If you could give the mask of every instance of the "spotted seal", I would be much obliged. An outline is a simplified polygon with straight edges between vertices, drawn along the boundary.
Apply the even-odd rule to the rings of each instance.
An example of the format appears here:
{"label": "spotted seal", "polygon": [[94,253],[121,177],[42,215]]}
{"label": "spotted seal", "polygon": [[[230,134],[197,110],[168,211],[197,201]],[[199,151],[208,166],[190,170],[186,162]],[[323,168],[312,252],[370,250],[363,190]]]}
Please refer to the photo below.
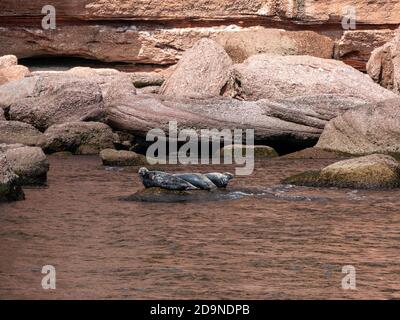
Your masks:
{"label": "spotted seal", "polygon": [[173,176],[184,180],[188,182],[194,186],[202,190],[209,190],[217,188],[217,187],[208,177],[203,174],[197,173],[181,173],[179,174],[174,174]]}
{"label": "spotted seal", "polygon": [[218,173],[214,172],[212,173],[208,173],[204,175],[210,180],[219,188],[226,188],[230,180],[234,178],[234,175],[228,172],[222,173]]}
{"label": "spotted seal", "polygon": [[186,181],[180,178],[170,174],[164,172],[158,171],[149,171],[147,168],[143,167],[139,169],[138,173],[143,183],[146,188],[157,187],[169,190],[176,190],[180,191],[185,190],[197,190],[198,188]]}

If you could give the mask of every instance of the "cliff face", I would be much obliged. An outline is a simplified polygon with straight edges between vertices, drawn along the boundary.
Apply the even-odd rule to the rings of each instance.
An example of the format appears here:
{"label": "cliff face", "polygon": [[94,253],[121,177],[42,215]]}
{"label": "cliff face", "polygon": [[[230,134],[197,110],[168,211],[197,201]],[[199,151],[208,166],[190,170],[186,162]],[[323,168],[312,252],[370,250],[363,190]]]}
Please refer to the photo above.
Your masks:
{"label": "cliff face", "polygon": [[[40,56],[70,56],[94,59],[102,61],[125,62],[163,66],[174,64],[179,60],[181,53],[202,37],[210,37],[220,42],[234,59],[241,60],[254,53],[304,54],[338,58],[360,69],[365,69],[365,64],[372,50],[382,45],[393,36],[393,30],[400,25],[400,0],[335,0],[331,1],[309,0],[174,0],[170,1],[158,0],[74,0],[70,1],[58,0],[51,1],[57,12],[57,30],[41,30],[42,7],[48,4],[47,0],[24,1],[20,0],[2,0],[0,4],[0,55],[15,54],[20,58]],[[354,7],[356,13],[357,31],[344,31],[341,22],[349,4]]]}
{"label": "cliff face", "polygon": [[[400,20],[400,2],[396,0],[333,0],[329,1],[313,0],[177,0],[166,1],[162,0],[85,0],[81,1],[75,0],[66,1],[62,0],[53,0],[51,4],[58,10],[59,16],[88,20],[95,19],[127,19],[150,20],[181,19],[192,19],[207,20],[239,18],[246,19],[261,17],[267,17],[279,20],[292,19],[301,22],[320,23],[340,21],[346,6],[353,6],[357,13],[358,22],[364,24],[398,24]],[[36,0],[27,2],[22,0],[3,0],[0,7],[3,16],[19,17],[26,16],[40,16],[41,8],[45,5],[49,4],[47,0]]]}

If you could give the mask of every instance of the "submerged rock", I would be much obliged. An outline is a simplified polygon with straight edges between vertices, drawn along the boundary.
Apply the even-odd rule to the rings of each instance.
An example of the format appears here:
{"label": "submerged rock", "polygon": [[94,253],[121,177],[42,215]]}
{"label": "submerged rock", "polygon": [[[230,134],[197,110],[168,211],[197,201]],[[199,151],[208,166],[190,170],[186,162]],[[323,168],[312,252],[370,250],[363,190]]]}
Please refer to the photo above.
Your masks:
{"label": "submerged rock", "polygon": [[100,152],[100,157],[102,160],[103,165],[108,166],[136,166],[148,164],[145,156],[136,153],[132,151],[120,150],[109,149],[105,149]]}
{"label": "submerged rock", "polygon": [[0,151],[0,202],[9,201],[14,201],[23,200],[25,197],[22,189],[19,182],[19,178],[13,171],[4,153]]}
{"label": "submerged rock", "polygon": [[395,188],[400,187],[400,165],[392,156],[377,154],[341,161],[326,167],[319,171],[311,171],[292,176],[284,180],[283,183],[290,184],[317,187],[331,187],[348,188],[371,189],[376,189]]}
{"label": "submerged rock", "polygon": [[21,185],[42,185],[46,184],[47,180],[47,173],[49,169],[49,163],[46,156],[40,147],[33,147],[17,145],[9,145],[2,148],[7,159],[12,169],[19,177],[19,181]]}
{"label": "submerged rock", "polygon": [[93,122],[70,122],[62,124],[55,125],[47,129],[43,135],[41,146],[46,153],[51,153],[63,151],[69,151],[78,154],[98,154],[102,149],[113,148],[115,139],[118,139],[109,126],[103,123]]}
{"label": "submerged rock", "polygon": [[43,135],[41,132],[31,125],[29,124],[17,121],[0,121],[0,143],[11,144],[18,143],[30,146],[36,146],[40,141]]}
{"label": "submerged rock", "polygon": [[189,97],[210,96],[219,96],[230,76],[231,68],[233,64],[231,59],[222,46],[210,39],[203,38],[199,41],[190,49],[185,52],[177,65],[176,69],[168,79],[164,83],[161,89],[161,94],[172,96],[185,96]]}
{"label": "submerged rock", "polygon": [[235,153],[238,149],[241,154],[244,158],[249,152],[253,152],[255,158],[260,158],[260,159],[277,157],[279,155],[278,154],[272,147],[259,145],[252,146],[248,145],[244,145],[234,144],[235,145],[230,145],[226,146],[221,149],[221,156],[223,156],[227,154],[232,156],[233,158]]}
{"label": "submerged rock", "polygon": [[230,192],[224,189],[219,189],[212,192],[205,190],[180,191],[176,190],[168,190],[161,188],[153,187],[141,190],[132,195],[125,197],[120,198],[121,200],[128,201],[150,202],[155,203],[168,203],[191,202],[200,202],[217,201],[232,200],[240,198],[244,196],[241,192]]}
{"label": "submerged rock", "polygon": [[400,156],[400,97],[374,104],[368,104],[347,112],[330,121],[326,126],[316,146],[316,147],[330,151],[340,152],[355,155],[363,155],[375,153],[382,153]]}

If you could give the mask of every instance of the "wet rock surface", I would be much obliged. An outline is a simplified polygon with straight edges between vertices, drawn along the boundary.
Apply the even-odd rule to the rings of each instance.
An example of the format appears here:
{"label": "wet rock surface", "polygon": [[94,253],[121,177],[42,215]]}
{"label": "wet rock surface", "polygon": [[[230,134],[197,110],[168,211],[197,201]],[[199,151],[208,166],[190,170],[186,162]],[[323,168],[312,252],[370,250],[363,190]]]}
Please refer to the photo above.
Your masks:
{"label": "wet rock surface", "polygon": [[114,147],[114,141],[118,139],[117,135],[114,134],[109,126],[103,123],[93,122],[68,122],[58,125],[54,125],[47,129],[43,135],[41,146],[45,152],[50,153],[65,151],[69,151],[78,154],[98,154],[101,150]]}
{"label": "wet rock surface", "polygon": [[4,153],[0,150],[0,202],[14,201],[23,200],[25,197],[19,182],[19,178],[13,171]]}
{"label": "wet rock surface", "polygon": [[42,138],[43,134],[33,126],[29,124],[17,121],[3,121],[2,122],[0,118],[0,144],[2,143],[9,144],[13,144],[18,143],[30,146],[35,146],[39,143]]}
{"label": "wet rock surface", "polygon": [[49,163],[46,156],[40,147],[32,147],[15,144],[13,145],[0,145],[0,150],[2,150],[13,172],[18,175],[18,180],[21,185],[45,185],[47,181],[47,173],[49,170]]}
{"label": "wet rock surface", "polygon": [[383,189],[396,188],[400,187],[400,165],[398,161],[392,157],[387,155],[374,154],[368,156],[340,161],[326,167],[319,171],[312,171],[306,172],[287,178],[283,182],[289,184],[318,187],[330,187],[349,188],[372,189]]}
{"label": "wet rock surface", "polygon": [[105,149],[100,152],[100,157],[104,166],[137,166],[146,165],[147,161],[145,156],[138,154],[132,151],[123,150]]}

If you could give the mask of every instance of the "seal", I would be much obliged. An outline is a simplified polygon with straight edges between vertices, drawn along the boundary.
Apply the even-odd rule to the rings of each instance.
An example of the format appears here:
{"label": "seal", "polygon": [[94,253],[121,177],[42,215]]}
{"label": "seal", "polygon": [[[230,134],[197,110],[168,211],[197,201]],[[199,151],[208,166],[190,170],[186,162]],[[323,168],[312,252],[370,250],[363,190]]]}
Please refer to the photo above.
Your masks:
{"label": "seal", "polygon": [[212,173],[208,173],[204,175],[210,180],[219,188],[226,188],[230,180],[234,178],[234,175],[228,172],[222,173],[218,173],[214,172]]}
{"label": "seal", "polygon": [[185,190],[198,190],[198,188],[186,181],[180,178],[164,172],[158,171],[149,171],[147,168],[143,167],[139,169],[138,173],[143,183],[146,188],[157,187],[169,190],[176,190],[180,191]]}
{"label": "seal", "polygon": [[217,188],[217,186],[208,178],[204,174],[196,173],[182,173],[180,174],[174,174],[173,176],[184,180],[188,182],[194,186],[202,190],[209,190]]}

